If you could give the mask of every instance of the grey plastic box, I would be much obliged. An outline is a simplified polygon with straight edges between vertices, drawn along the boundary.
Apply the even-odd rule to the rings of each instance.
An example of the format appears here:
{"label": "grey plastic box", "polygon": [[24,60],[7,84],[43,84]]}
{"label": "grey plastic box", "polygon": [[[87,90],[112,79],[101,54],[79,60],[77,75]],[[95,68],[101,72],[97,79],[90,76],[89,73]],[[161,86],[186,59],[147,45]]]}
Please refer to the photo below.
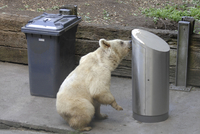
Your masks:
{"label": "grey plastic box", "polygon": [[31,95],[38,96],[51,97],[55,97],[58,91],[61,84],[68,74],[74,69],[75,65],[75,38],[78,24],[81,20],[81,18],[73,15],[49,14],[45,13],[31,20],[23,27],[20,29],[26,34],[28,49],[28,57],[29,75],[30,89]]}
{"label": "grey plastic box", "polygon": [[132,89],[132,93],[133,97],[132,101],[133,107],[133,117],[137,120],[143,122],[158,122],[166,120],[168,118],[169,104],[169,54],[170,48],[168,44],[162,39],[156,35],[147,31],[139,29],[133,29],[132,32]]}

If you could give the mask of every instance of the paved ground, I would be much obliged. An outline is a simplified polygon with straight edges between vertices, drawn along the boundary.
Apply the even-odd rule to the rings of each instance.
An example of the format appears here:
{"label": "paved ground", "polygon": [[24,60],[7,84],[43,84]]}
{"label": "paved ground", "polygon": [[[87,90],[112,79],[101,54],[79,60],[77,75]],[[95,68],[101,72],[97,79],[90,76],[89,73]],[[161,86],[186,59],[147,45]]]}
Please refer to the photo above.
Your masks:
{"label": "paved ground", "polygon": [[[58,132],[72,133],[73,129],[71,129],[65,121],[57,114],[55,104],[55,98],[48,98],[31,96],[29,90],[28,70],[28,66],[8,63],[0,62],[0,133],[5,134],[40,134]],[[131,79],[126,79],[122,78],[112,77],[111,87],[111,91],[115,97],[119,105],[123,107],[124,110],[119,112],[115,110],[110,106],[102,106],[101,110],[103,114],[104,113],[108,114],[109,118],[105,120],[101,121],[93,120],[92,125],[93,129],[86,133],[93,134],[123,134],[121,133],[128,134],[134,133],[137,134],[200,134],[200,128],[199,126],[200,122],[200,88],[193,88],[191,92],[170,91],[170,102],[169,119],[163,122],[157,123],[142,123],[137,121],[132,118],[131,87]]]}
{"label": "paved ground", "polygon": [[48,133],[36,132],[31,131],[17,130],[0,130],[0,133],[3,134],[46,134]]}

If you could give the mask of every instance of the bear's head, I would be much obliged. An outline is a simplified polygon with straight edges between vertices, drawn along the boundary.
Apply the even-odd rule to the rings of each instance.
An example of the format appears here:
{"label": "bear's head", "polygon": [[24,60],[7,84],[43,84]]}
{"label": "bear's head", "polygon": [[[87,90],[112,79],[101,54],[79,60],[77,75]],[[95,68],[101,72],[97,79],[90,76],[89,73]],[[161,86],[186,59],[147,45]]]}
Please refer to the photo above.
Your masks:
{"label": "bear's head", "polygon": [[112,40],[110,40],[100,39],[99,42],[100,47],[103,51],[104,56],[102,57],[106,58],[107,57],[113,64],[114,68],[116,68],[123,58],[128,55],[129,52],[132,48],[132,41],[127,41],[118,39]]}

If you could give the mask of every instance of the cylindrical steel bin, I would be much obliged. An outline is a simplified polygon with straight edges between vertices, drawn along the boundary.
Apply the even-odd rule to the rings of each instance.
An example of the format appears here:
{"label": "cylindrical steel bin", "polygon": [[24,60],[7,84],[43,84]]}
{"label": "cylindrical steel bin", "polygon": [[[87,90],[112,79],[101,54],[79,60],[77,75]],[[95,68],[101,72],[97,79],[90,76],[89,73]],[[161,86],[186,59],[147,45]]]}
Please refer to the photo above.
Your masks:
{"label": "cylindrical steel bin", "polygon": [[162,39],[154,34],[144,30],[138,29],[134,29],[132,32],[132,94],[133,118],[139,121],[144,122],[158,122],[166,120],[168,118],[169,102],[169,52],[170,48],[168,44]]}

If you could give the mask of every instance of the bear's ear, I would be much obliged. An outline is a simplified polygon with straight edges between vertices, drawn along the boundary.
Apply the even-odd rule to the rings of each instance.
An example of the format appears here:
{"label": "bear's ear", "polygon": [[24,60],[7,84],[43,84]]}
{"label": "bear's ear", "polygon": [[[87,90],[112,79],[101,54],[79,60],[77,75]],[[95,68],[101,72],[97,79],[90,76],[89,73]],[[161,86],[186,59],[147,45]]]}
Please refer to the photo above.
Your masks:
{"label": "bear's ear", "polygon": [[110,46],[109,42],[104,39],[100,39],[99,41],[100,47],[107,48],[111,47]]}

